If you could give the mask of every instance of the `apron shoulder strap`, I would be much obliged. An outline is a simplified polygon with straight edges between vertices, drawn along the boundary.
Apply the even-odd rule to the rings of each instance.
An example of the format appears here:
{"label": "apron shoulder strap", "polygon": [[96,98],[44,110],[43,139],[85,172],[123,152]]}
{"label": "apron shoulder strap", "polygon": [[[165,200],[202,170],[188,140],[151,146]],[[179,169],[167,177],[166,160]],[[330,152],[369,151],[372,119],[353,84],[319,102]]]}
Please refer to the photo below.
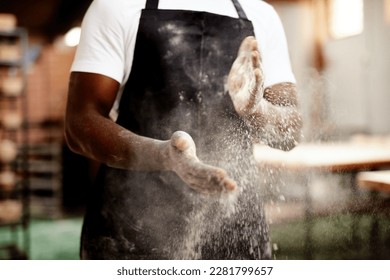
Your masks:
{"label": "apron shoulder strap", "polygon": [[147,0],[146,2],[145,9],[158,9],[159,0]]}
{"label": "apron shoulder strap", "polygon": [[240,19],[244,19],[246,20],[248,19],[245,12],[244,11],[241,5],[238,1],[239,0],[232,0],[233,3],[235,7],[237,12]]}
{"label": "apron shoulder strap", "polygon": [[[241,5],[238,1],[239,0],[232,0],[233,3],[236,10],[238,14],[239,18],[243,19],[247,19],[247,17]],[[145,9],[158,9],[159,0],[147,0],[146,3]]]}

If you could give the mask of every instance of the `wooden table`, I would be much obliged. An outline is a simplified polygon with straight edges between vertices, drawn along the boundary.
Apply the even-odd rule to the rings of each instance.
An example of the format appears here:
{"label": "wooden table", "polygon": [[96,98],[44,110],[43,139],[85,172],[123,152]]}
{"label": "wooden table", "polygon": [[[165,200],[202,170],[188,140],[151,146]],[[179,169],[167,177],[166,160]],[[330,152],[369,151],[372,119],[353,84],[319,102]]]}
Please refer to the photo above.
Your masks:
{"label": "wooden table", "polygon": [[[356,181],[359,187],[370,191],[372,196],[375,208],[375,213],[387,212],[387,216],[389,214],[390,202],[388,196],[390,193],[390,170],[383,170],[379,171],[372,171],[358,172]],[[380,246],[377,241],[378,239],[378,234],[380,231],[380,226],[378,216],[374,215],[372,219],[371,224],[370,246],[371,250],[374,254],[378,251]],[[384,199],[380,197],[380,194],[387,194],[387,199],[385,195]]]}
{"label": "wooden table", "polygon": [[305,143],[298,146],[290,151],[286,152],[268,147],[264,145],[255,145],[254,150],[254,155],[256,160],[260,165],[264,164],[269,166],[280,167],[290,170],[295,171],[313,170],[335,172],[369,170],[390,166],[390,143],[368,143],[357,141],[345,141],[347,142],[323,143]]}
{"label": "wooden table", "polygon": [[[265,167],[277,168],[281,170],[311,174],[326,173],[333,172],[351,174],[351,201],[356,200],[356,191],[357,187],[356,176],[357,172],[375,170],[385,168],[390,168],[390,137],[364,137],[348,141],[325,143],[303,143],[292,150],[287,152],[271,148],[264,145],[254,145],[254,156],[260,168]],[[306,258],[312,259],[312,244],[311,240],[312,222],[312,205],[309,187],[310,182],[306,182],[305,207],[306,232],[305,245]],[[357,221],[352,226],[353,239],[357,240],[356,233]]]}
{"label": "wooden table", "polygon": [[357,175],[357,183],[359,187],[373,191],[388,193],[390,193],[390,170],[384,170],[380,171],[373,171],[359,172]]}

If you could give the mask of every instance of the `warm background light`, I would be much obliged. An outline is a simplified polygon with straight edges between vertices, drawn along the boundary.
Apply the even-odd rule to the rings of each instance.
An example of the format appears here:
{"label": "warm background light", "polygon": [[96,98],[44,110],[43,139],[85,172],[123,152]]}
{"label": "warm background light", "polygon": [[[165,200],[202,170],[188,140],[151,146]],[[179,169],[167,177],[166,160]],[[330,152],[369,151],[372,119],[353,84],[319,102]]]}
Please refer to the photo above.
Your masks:
{"label": "warm background light", "polygon": [[364,21],[363,8],[363,0],[331,0],[330,11],[330,33],[332,37],[338,39],[356,35],[360,34],[363,30]]}
{"label": "warm background light", "polygon": [[70,47],[74,47],[78,45],[79,44],[81,29],[80,27],[75,27],[71,29],[65,34],[64,41],[65,39],[65,44]]}

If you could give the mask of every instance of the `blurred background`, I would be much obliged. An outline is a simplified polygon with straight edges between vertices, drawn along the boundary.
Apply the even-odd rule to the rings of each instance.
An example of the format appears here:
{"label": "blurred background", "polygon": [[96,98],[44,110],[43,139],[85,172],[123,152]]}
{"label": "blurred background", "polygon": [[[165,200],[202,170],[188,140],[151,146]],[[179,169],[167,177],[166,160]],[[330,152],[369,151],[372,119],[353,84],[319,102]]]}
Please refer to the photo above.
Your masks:
{"label": "blurred background", "polygon": [[[387,172],[390,166],[390,12],[390,0],[273,0],[268,2],[274,6],[283,23],[288,41],[292,66],[298,82],[300,106],[304,121],[303,148],[288,159],[300,168],[267,161],[259,155],[259,168],[264,176],[266,212],[269,220],[274,259],[390,259],[390,229],[389,210],[390,176]],[[82,17],[92,0],[1,0],[0,6],[0,259],[78,259],[79,242],[86,190],[93,180],[96,164],[69,151],[63,140],[63,124],[70,66],[76,49]],[[341,145],[342,150],[328,150],[327,143]],[[305,150],[305,145],[317,145],[315,152]],[[326,150],[326,163],[321,160]]]}

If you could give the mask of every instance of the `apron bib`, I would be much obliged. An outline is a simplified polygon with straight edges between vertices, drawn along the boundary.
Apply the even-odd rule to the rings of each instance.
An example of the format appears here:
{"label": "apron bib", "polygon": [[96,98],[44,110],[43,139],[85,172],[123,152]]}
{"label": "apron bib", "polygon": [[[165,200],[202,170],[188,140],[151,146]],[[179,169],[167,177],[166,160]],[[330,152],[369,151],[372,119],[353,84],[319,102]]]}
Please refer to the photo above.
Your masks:
{"label": "apron bib", "polygon": [[269,256],[268,231],[264,221],[261,202],[256,181],[256,173],[246,127],[235,112],[232,102],[225,88],[225,83],[241,42],[245,37],[254,35],[252,23],[246,19],[245,14],[237,1],[233,1],[240,19],[204,12],[169,10],[158,10],[158,0],[149,0],[141,14],[131,72],[121,97],[117,123],[139,135],[164,140],[169,139],[174,131],[183,130],[192,136],[197,146],[197,154],[203,161],[226,169],[242,190],[233,214],[228,217],[223,205],[215,199],[198,194],[185,185],[174,172],[134,172],[102,166],[94,187],[91,191],[83,228],[81,257],[91,259],[187,259],[191,258],[232,259],[264,258]]}

